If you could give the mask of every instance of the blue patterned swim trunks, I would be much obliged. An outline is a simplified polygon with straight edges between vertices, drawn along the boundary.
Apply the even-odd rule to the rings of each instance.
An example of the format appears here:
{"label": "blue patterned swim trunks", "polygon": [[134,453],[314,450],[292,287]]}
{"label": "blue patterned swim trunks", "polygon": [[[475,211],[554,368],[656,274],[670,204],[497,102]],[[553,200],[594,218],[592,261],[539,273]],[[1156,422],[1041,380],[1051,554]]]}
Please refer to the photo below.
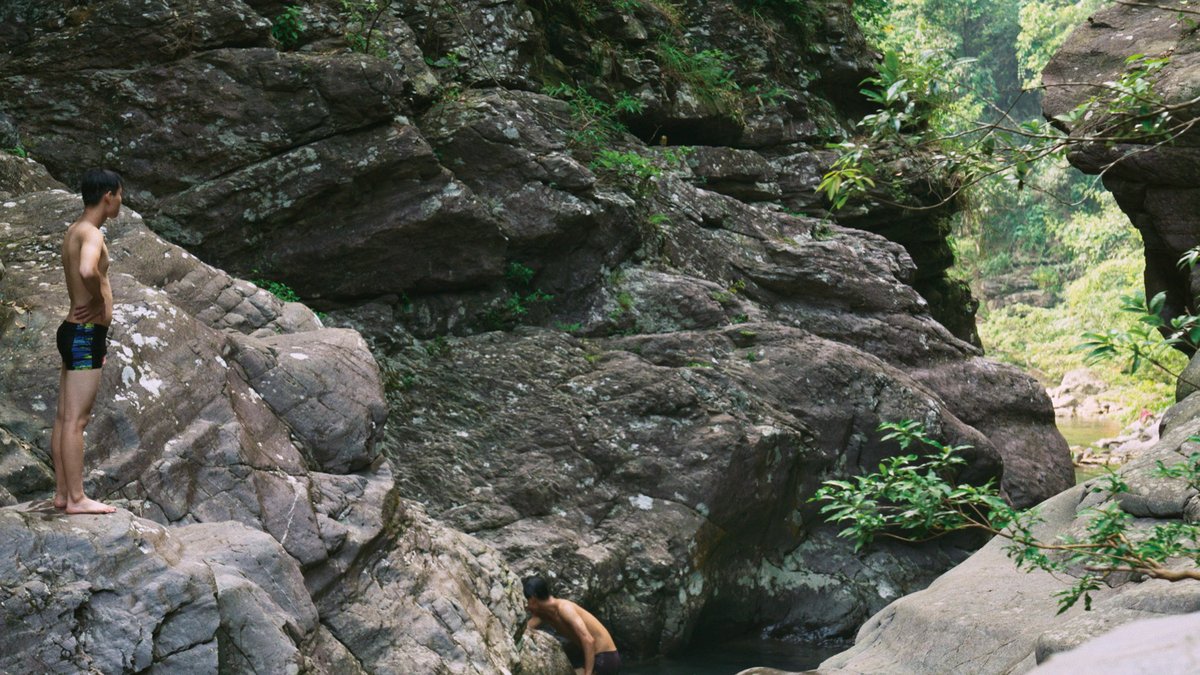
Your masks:
{"label": "blue patterned swim trunks", "polygon": [[107,350],[107,342],[108,326],[90,323],[78,324],[64,321],[58,328],[56,337],[57,347],[63,361],[63,367],[67,370],[85,370],[98,369],[103,366]]}

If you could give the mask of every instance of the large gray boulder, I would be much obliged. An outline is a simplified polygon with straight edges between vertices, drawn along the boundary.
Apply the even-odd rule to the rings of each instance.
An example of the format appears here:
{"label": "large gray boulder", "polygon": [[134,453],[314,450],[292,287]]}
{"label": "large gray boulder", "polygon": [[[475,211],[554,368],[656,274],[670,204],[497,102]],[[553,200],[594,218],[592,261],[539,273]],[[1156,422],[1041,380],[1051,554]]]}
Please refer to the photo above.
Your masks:
{"label": "large gray boulder", "polygon": [[823,479],[865,471],[898,450],[875,430],[880,421],[915,419],[948,442],[973,446],[967,480],[997,477],[1014,501],[1027,506],[1070,486],[1072,475],[1063,443],[1053,428],[1049,401],[1031,378],[989,361],[930,318],[923,299],[908,284],[915,266],[901,247],[875,235],[757,208],[676,180],[663,180],[659,199],[674,206],[669,221],[659,223],[657,256],[621,266],[578,310],[576,334],[531,327],[472,336],[421,341],[391,336],[383,363],[391,384],[392,416],[386,443],[402,490],[425,504],[431,515],[494,544],[520,569],[556,573],[564,596],[580,598],[610,619],[619,643],[633,655],[680,648],[698,635],[733,632],[769,625],[777,636],[846,634],[877,609],[964,558],[969,540],[926,547],[901,546],[857,557],[821,523],[815,505],[806,502]]}
{"label": "large gray boulder", "polygon": [[1200,646],[1195,638],[1200,628],[1200,612],[1186,615],[1144,619],[1127,624],[1091,640],[1072,651],[1055,655],[1043,665],[1032,671],[1038,675],[1067,675],[1083,672],[1111,675],[1182,675],[1200,670]]}

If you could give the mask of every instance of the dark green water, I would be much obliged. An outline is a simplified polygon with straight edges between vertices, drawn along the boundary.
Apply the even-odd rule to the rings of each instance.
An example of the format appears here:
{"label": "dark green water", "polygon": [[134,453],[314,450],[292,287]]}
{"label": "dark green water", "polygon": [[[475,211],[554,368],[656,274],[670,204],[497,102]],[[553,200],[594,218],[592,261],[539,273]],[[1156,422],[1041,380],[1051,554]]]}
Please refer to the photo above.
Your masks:
{"label": "dark green water", "polygon": [[748,668],[758,666],[771,667],[786,671],[802,671],[816,667],[825,659],[849,647],[849,643],[820,645],[759,640],[745,640],[718,644],[712,647],[694,649],[691,653],[623,667],[621,671],[622,675],[732,675]]}

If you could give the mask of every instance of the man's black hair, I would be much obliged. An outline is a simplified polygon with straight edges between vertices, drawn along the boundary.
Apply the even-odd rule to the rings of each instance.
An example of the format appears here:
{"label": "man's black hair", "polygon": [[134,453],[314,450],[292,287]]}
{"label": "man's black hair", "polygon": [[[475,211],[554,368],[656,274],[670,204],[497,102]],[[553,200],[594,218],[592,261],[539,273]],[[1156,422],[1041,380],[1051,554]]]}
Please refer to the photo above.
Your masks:
{"label": "man's black hair", "polygon": [[545,580],[539,576],[531,576],[523,579],[523,590],[525,598],[537,597],[540,600],[547,600],[550,596],[549,588]]}
{"label": "man's black hair", "polygon": [[110,192],[115,193],[122,187],[123,183],[119,174],[111,170],[95,168],[86,171],[83,176],[81,184],[81,191],[85,207],[98,204],[106,194]]}

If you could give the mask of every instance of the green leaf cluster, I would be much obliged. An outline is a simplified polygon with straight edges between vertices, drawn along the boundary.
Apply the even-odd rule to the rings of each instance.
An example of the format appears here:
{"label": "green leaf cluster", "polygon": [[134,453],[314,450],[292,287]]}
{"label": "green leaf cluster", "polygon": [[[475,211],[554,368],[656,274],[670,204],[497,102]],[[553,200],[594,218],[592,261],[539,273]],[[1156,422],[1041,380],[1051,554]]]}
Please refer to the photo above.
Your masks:
{"label": "green leaf cluster", "polygon": [[721,50],[713,49],[694,51],[679,45],[673,36],[666,34],[659,37],[655,49],[664,72],[691,86],[697,95],[724,110],[740,115],[742,104],[740,89],[731,67],[732,57]]}
{"label": "green leaf cluster", "polygon": [[[881,462],[876,472],[841,480],[825,481],[812,500],[826,502],[821,511],[829,521],[848,525],[838,535],[855,540],[856,551],[868,546],[877,535],[909,541],[920,541],[955,531],[978,530],[1010,540],[1004,551],[1019,568],[1074,576],[1077,581],[1057,594],[1060,614],[1082,600],[1086,610],[1091,608],[1091,595],[1113,573],[1134,573],[1173,581],[1184,578],[1200,579],[1200,568],[1178,569],[1167,565],[1180,557],[1200,564],[1200,525],[1181,522],[1158,523],[1150,527],[1136,527],[1133,517],[1112,500],[1085,512],[1086,522],[1083,536],[1049,541],[1042,539],[1034,529],[1041,521],[1036,509],[1016,510],[1003,500],[994,481],[978,486],[956,483],[955,476],[965,460],[958,454],[968,446],[948,446],[930,437],[919,423],[909,420],[881,425],[882,440],[897,440],[903,451],[915,447],[923,452],[894,456]],[[1183,463],[1169,467],[1159,464],[1158,475],[1165,478],[1183,478],[1194,488],[1200,481],[1200,453],[1193,453]],[[1115,473],[1109,473],[1094,491],[1106,493],[1110,498],[1129,489],[1126,483]],[[1189,442],[1200,442],[1200,437],[1192,437]]]}
{"label": "green leaf cluster", "polygon": [[299,5],[288,5],[273,21],[270,33],[277,44],[284,49],[291,49],[298,44],[306,28]]}
{"label": "green leaf cluster", "polygon": [[596,152],[618,141],[629,130],[621,120],[622,115],[639,115],[645,108],[644,102],[628,94],[621,94],[612,103],[596,98],[583,87],[564,83],[549,85],[543,88],[543,94],[565,100],[570,108],[574,128],[570,133],[570,141],[576,148],[589,152]]}
{"label": "green leaf cluster", "polygon": [[261,278],[251,279],[251,282],[269,292],[283,302],[300,302],[301,298],[291,287],[282,282]]}
{"label": "green leaf cluster", "polygon": [[382,58],[387,56],[386,47],[374,42],[380,20],[391,7],[393,0],[339,0],[341,11],[345,26],[345,38],[353,51]]}

